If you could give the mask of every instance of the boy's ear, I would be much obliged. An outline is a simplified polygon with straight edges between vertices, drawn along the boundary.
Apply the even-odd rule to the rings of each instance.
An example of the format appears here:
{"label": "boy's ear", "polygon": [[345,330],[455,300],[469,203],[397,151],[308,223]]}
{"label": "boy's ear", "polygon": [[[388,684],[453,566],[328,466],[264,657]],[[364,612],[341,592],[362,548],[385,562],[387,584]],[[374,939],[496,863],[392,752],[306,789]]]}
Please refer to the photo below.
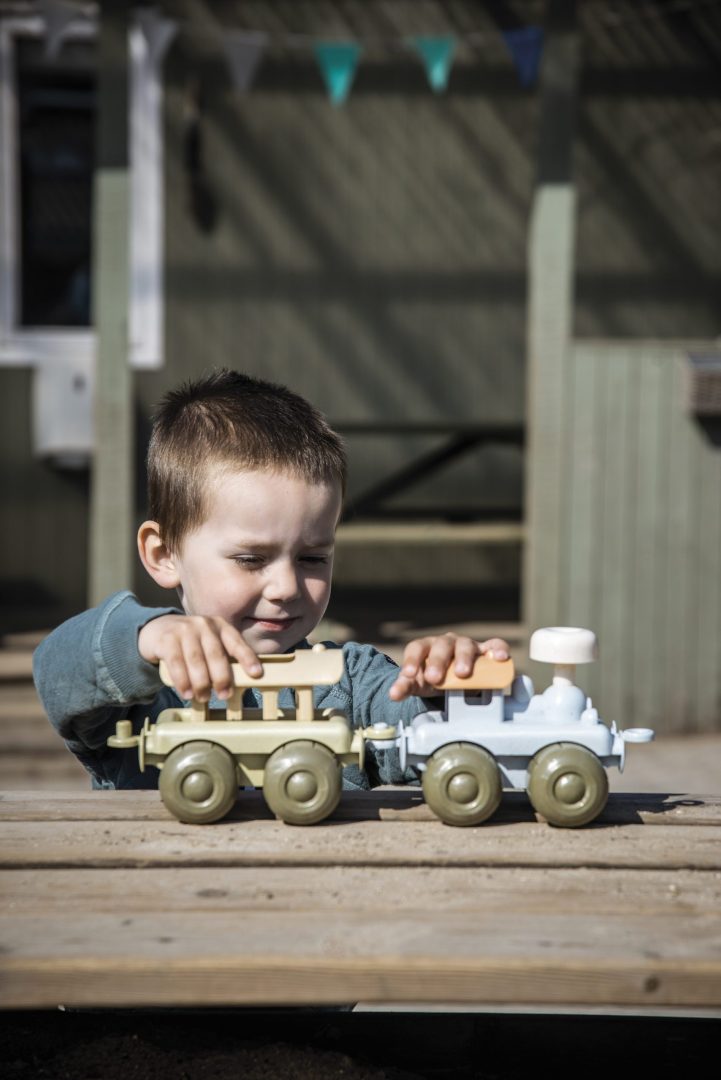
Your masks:
{"label": "boy's ear", "polygon": [[156,583],[164,588],[178,588],[180,580],[174,557],[165,544],[161,537],[158,523],[154,521],[145,521],[139,528],[137,536],[137,543],[140,558],[146,570]]}

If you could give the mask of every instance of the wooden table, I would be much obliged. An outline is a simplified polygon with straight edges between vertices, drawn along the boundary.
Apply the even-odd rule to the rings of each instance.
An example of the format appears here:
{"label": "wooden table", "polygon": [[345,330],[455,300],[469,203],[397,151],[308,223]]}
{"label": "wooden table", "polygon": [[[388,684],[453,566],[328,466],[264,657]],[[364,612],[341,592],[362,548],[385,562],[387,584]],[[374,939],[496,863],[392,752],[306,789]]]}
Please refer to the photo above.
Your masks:
{"label": "wooden table", "polygon": [[0,794],[0,1004],[3,1008],[256,1005],[344,1003],[454,1003],[488,1007],[637,1009],[721,1015],[721,797],[678,795],[612,795],[603,817],[583,830],[556,830],[537,820],[523,794],[507,795],[493,821],[469,830],[448,827],[435,820],[416,789],[379,789],[371,793],[345,795],[333,819],[310,828],[290,827],[271,819],[258,792],[243,793],[229,819],[211,826],[185,826],[168,815],[155,792],[9,793]]}

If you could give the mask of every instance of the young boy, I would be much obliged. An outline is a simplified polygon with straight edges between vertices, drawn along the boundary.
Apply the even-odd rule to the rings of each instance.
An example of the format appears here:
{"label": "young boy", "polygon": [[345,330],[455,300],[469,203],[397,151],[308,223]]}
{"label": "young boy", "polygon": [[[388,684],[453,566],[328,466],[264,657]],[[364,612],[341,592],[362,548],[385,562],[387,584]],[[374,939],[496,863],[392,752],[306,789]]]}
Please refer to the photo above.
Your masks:
{"label": "young boy", "polygon": [[[139,770],[136,753],[106,746],[118,718],[130,719],[137,733],[147,715],[153,722],[162,709],[181,704],[179,699],[224,700],[232,689],[231,661],[238,661],[251,676],[262,673],[258,656],[308,647],[307,637],[321,621],[330,597],[334,539],[345,489],[346,461],[342,442],[312,405],[286,388],[223,369],[166,395],[157,414],[148,452],[148,491],[151,516],[138,530],[138,552],[146,570],[157,584],[177,593],[181,607],[144,608],[129,591],[115,594],[96,607],[65,622],[46,638],[34,654],[34,682],[50,720],[100,788],[156,788],[158,769]],[[452,665],[459,676],[470,673],[476,655],[490,651],[499,659],[508,655],[508,644],[497,638],[480,644],[467,637],[448,634],[414,640],[406,647],[401,668],[369,645],[344,644],[345,673],[339,685],[318,688],[315,706],[343,708],[355,727],[412,718],[426,707],[415,695],[427,694]],[[414,779],[401,773],[397,752],[368,749],[365,774],[353,766],[344,770],[344,788],[359,788]],[[159,681],[159,661],[166,662],[177,693]],[[260,705],[259,694],[247,690],[245,704]],[[293,706],[290,689],[280,696],[280,706]]]}

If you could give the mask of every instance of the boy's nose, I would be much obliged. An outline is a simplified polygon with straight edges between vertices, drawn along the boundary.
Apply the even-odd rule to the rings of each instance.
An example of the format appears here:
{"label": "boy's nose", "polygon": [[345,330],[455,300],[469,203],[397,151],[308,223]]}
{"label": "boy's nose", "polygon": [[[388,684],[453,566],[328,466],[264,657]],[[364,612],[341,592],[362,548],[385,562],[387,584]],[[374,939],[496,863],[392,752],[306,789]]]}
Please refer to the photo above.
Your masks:
{"label": "boy's nose", "polygon": [[279,563],[274,568],[268,579],[264,593],[267,599],[279,602],[287,602],[297,598],[300,593],[299,580],[295,567],[289,564]]}

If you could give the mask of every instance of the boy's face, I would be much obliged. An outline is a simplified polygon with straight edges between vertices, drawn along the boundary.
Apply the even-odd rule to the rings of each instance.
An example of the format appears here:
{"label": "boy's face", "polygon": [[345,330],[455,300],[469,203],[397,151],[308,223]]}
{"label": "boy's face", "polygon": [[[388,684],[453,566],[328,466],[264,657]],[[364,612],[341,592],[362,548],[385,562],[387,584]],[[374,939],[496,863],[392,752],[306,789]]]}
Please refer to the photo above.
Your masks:
{"label": "boy's face", "polygon": [[235,626],[257,653],[279,654],[300,641],[315,628],[325,612],[330,596],[335,530],[341,510],[340,484],[313,483],[290,473],[213,470],[209,477],[209,508],[205,523],[184,538],[180,553],[172,557],[180,580],[179,591],[186,614],[222,616]]}

